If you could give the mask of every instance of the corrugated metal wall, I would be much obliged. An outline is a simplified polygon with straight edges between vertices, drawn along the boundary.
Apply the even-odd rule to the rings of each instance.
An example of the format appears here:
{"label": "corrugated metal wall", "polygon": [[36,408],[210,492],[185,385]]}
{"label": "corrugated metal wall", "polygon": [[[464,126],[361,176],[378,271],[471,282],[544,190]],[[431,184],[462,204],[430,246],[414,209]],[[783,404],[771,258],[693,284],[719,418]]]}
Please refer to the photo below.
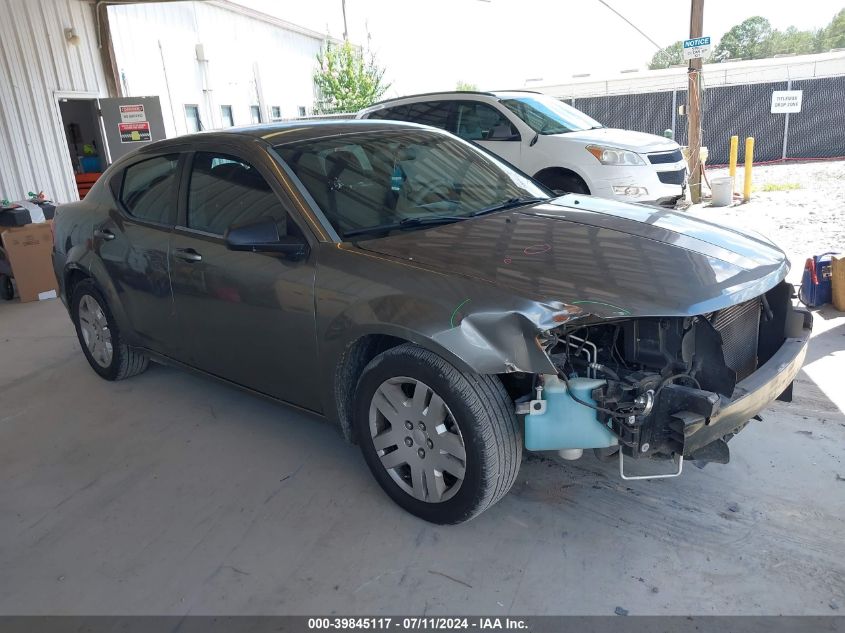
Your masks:
{"label": "corrugated metal wall", "polygon": [[[279,107],[282,119],[299,116],[299,107],[311,108],[314,100],[312,72],[315,66],[315,56],[322,46],[323,36],[303,30],[294,30],[209,2],[181,2],[157,4],[110,6],[109,11],[117,65],[127,96],[160,95],[167,136],[187,133],[185,105],[198,105],[205,129],[222,127],[220,105],[232,106],[235,125],[250,124],[250,105],[262,106],[262,122],[270,122],[273,106]],[[202,44],[206,62],[197,61],[196,44]]]}
{"label": "corrugated metal wall", "polygon": [[[21,199],[30,191],[44,190],[53,199],[64,202],[78,199],[72,168],[58,107],[58,93],[83,93],[79,96],[105,96],[105,78],[97,46],[95,21],[92,6],[80,0],[1,0],[0,5],[0,198]],[[81,41],[76,46],[66,42],[64,28],[74,28]]]}

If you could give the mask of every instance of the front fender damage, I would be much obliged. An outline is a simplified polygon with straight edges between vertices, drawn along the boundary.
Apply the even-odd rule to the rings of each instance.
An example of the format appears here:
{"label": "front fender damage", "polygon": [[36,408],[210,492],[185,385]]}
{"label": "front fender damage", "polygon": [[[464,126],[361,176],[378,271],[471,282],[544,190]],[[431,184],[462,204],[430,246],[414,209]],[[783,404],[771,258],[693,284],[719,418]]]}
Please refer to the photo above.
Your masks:
{"label": "front fender damage", "polygon": [[582,314],[582,310],[576,306],[554,303],[550,304],[535,304],[529,309],[517,311],[484,311],[474,312],[462,317],[449,329],[433,335],[433,340],[459,358],[476,372],[483,374],[497,374],[518,372],[542,374],[556,373],[555,365],[542,347],[538,338],[542,332],[561,325]]}

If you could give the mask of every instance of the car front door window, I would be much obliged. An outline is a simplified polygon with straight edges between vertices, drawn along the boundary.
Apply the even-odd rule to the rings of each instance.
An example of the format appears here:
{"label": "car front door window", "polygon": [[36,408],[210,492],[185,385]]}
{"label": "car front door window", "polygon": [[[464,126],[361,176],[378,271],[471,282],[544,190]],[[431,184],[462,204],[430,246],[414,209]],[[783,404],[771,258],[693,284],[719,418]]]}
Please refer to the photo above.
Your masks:
{"label": "car front door window", "polygon": [[454,118],[456,134],[465,140],[478,141],[511,140],[515,135],[518,139],[518,132],[511,122],[501,113],[495,109],[485,104],[471,101],[458,101],[456,105]]}
{"label": "car front door window", "polygon": [[282,230],[286,224],[286,212],[280,200],[257,169],[245,161],[229,155],[207,152],[196,152],[191,167],[186,224],[188,228],[215,235],[223,235],[229,227],[245,224],[267,218],[278,221]]}

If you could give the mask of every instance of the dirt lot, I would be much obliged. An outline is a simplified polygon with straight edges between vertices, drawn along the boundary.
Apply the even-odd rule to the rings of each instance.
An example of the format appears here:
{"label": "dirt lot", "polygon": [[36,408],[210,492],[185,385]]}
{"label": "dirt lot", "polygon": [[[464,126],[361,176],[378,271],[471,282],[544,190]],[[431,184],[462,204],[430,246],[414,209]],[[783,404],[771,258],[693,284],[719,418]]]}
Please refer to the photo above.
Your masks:
{"label": "dirt lot", "polygon": [[[690,211],[705,217],[756,231],[768,237],[786,251],[793,265],[789,279],[795,283],[800,281],[803,264],[807,257],[829,251],[837,251],[845,254],[845,161],[756,166],[752,175],[752,201],[725,208],[710,207],[707,203],[693,207]],[[707,171],[708,179],[728,176],[727,168]],[[741,192],[743,187],[742,166],[738,170],[736,190]]]}
{"label": "dirt lot", "polygon": [[[502,502],[470,523],[446,528],[427,524],[401,511],[375,486],[359,454],[334,429],[313,417],[172,368],[156,366],[141,376],[116,384],[101,380],[88,368],[61,303],[0,304],[0,614],[531,614],[680,614],[840,614],[845,612],[845,412],[845,317],[829,308],[817,312],[815,331],[792,404],[776,403],[731,442],[732,460],[728,465],[688,466],[680,479],[622,482],[615,463],[602,463],[589,456],[572,463],[535,456],[525,461],[514,489]],[[784,242],[798,262],[843,240],[844,168],[842,163],[758,169],[757,182],[800,182],[802,189],[759,194],[750,205],[694,211],[715,219],[732,218]]]}

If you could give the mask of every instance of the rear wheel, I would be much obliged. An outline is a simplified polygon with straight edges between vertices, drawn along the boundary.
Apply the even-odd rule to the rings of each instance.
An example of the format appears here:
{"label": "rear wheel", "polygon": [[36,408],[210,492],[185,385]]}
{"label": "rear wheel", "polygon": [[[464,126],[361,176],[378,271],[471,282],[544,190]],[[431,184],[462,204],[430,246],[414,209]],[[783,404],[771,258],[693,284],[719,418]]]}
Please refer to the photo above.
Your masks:
{"label": "rear wheel", "polygon": [[148,366],[148,356],[128,347],[125,343],[103,296],[92,280],[86,279],[76,285],[72,294],[71,312],[81,346],[88,361],[94,371],[107,380],[120,380],[143,372]]}
{"label": "rear wheel", "polygon": [[408,511],[428,521],[443,524],[459,523],[470,519],[490,507],[505,495],[515,480],[521,460],[522,441],[512,402],[498,378],[460,371],[432,352],[406,343],[378,356],[364,369],[356,391],[354,421],[361,450],[376,480],[394,501]]}
{"label": "rear wheel", "polygon": [[0,275],[0,294],[5,300],[10,301],[14,298],[15,292],[14,287],[12,281],[10,277],[6,275]]}

